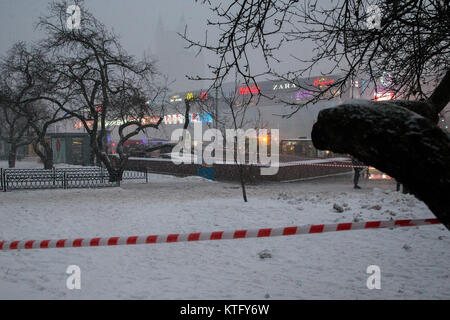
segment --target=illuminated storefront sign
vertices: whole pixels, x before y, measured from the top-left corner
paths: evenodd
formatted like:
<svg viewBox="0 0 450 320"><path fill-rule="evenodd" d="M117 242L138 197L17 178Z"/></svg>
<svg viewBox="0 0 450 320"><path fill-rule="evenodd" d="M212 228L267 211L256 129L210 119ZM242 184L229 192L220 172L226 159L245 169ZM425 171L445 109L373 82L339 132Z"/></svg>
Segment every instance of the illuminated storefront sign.
<svg viewBox="0 0 450 320"><path fill-rule="evenodd" d="M321 78L318 77L314 80L313 85L315 87L324 88L328 87L335 82L335 79L329 79L325 77L321 77Z"/></svg>
<svg viewBox="0 0 450 320"><path fill-rule="evenodd" d="M81 129L83 127L83 123L80 121L79 121L75 123L74 126L75 129ZM94 121L88 121L88 126L91 127L93 122Z"/></svg>
<svg viewBox="0 0 450 320"><path fill-rule="evenodd" d="M283 84L275 84L272 89L272 90L276 91L274 90L279 90L292 89L297 88L295 84L293 83L285 83Z"/></svg>
<svg viewBox="0 0 450 320"><path fill-rule="evenodd" d="M119 126L125 122L121 120L107 121L109 120L105 121L105 125L108 127L109 126ZM81 121L77 121L74 125L75 130L76 129L80 129L84 127L82 122ZM86 121L87 126L91 129L94 122L93 120L88 120L90 121ZM128 120L131 121L133 120ZM144 123L144 120L143 121Z"/></svg>
<svg viewBox="0 0 450 320"><path fill-rule="evenodd" d="M307 90L300 90L296 92L295 98L296 100L300 100L309 99L313 97L313 93L311 91Z"/></svg>
<svg viewBox="0 0 450 320"><path fill-rule="evenodd" d="M172 102L181 102L182 100L182 99L179 95L175 95L171 97L169 101Z"/></svg>
<svg viewBox="0 0 450 320"><path fill-rule="evenodd" d="M384 91L386 92L376 92L374 96L374 100L377 101L386 101L394 99L395 95L394 93L389 91Z"/></svg>
<svg viewBox="0 0 450 320"><path fill-rule="evenodd" d="M190 122L199 122L212 123L212 115L207 112L201 112L199 113L190 113L189 116ZM172 114L168 115L164 115L162 123L167 124L183 124L185 121L185 116L181 114ZM160 118L157 116L146 116L141 119L142 125L153 124L157 124ZM113 121L106 121L106 127L115 126L120 126L125 122L122 120L115 120ZM81 121L77 121L74 126L77 130L83 128L83 125ZM88 128L92 128L93 121L87 121ZM137 120L129 118L128 121L135 121Z"/></svg>
<svg viewBox="0 0 450 320"><path fill-rule="evenodd" d="M189 121L192 122L202 122L211 123L212 121L212 117L210 113L206 112L202 112L200 113L190 113L189 116ZM170 115L165 115L163 119L163 123L166 124L181 124L185 123L185 116L181 114L172 114Z"/></svg>
<svg viewBox="0 0 450 320"><path fill-rule="evenodd" d="M239 93L240 95L251 94L249 93L255 94L259 94L260 92L260 87L255 85L255 86L250 87L248 86L244 87L240 87L239 89Z"/></svg>
<svg viewBox="0 0 450 320"><path fill-rule="evenodd" d="M207 98L207 92L203 91L199 93L191 92L187 92L186 95L186 99L192 101L190 100L194 100L194 98L198 97L198 99L206 100ZM184 99L180 96L184 96L184 93L180 94L182 95L175 95L171 96L169 100L171 103L176 102L182 102L183 100Z"/></svg>

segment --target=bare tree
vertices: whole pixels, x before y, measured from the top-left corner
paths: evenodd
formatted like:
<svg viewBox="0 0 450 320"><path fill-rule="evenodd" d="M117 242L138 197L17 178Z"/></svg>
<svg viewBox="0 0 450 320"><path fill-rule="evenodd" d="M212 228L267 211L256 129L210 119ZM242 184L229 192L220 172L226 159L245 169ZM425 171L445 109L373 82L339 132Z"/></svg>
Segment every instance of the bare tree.
<svg viewBox="0 0 450 320"><path fill-rule="evenodd" d="M23 74L17 71L16 67L19 66L24 70L29 70L31 62L23 53L24 44L20 43L14 46L8 53L6 57L0 62L0 70L1 74L0 81L0 97L2 125L5 136L6 135L10 148L8 157L9 167L14 168L18 148L30 144L37 138L33 133L32 126L33 121L30 121L30 117L23 112L25 105L23 102L28 96L30 91L34 89L33 80Z"/></svg>
<svg viewBox="0 0 450 320"><path fill-rule="evenodd" d="M4 92L2 87L0 94L0 121L2 129L0 130L2 135L6 138L6 142L9 144L8 163L9 168L15 168L16 162L17 152L20 147L28 145L35 139L30 127L30 123L27 118L14 109L18 106L13 103L14 99L11 95L11 92Z"/></svg>
<svg viewBox="0 0 450 320"><path fill-rule="evenodd" d="M158 128L161 120L151 123L145 123L144 116L152 114L152 105L143 103L159 96L164 89L162 85L158 88L156 78L158 74L154 62L145 57L142 61L138 61L121 47L119 37L109 30L85 8L82 1L74 1L81 9L81 17L80 28L69 28L66 23L68 18L66 11L68 7L73 2L64 1L57 3L52 3L49 8L49 15L40 18L38 26L47 32L47 38L39 44L51 55L53 63L52 73L59 81L58 95L72 96L70 106L61 106L62 110L80 121L90 137L90 145L93 152L109 172L112 180L120 179L127 156L122 153L119 168L115 168L106 152L106 132L108 121L123 121L119 129L121 139L118 151L121 152L121 147L126 140L148 128ZM124 132L133 126L134 130L128 133Z"/></svg>
<svg viewBox="0 0 450 320"><path fill-rule="evenodd" d="M202 41L190 38L186 31L183 36L192 47L217 53L220 61L212 68L214 85L221 84L234 67L248 81L257 81L248 56L250 51L259 52L266 61L266 72L303 87L299 79L321 68L324 74L340 74L339 78L327 88L314 92L313 98L297 106L297 110L307 104L324 98L329 91L338 89L342 92L352 84L354 77L364 76L377 93L380 78L384 72L390 72L391 78L386 86L399 100L386 103L375 103L359 102L321 111L312 133L313 144L319 149L327 149L335 152L348 153L396 178L420 199L424 201L445 226L450 229L450 201L447 194L450 189L450 137L437 127L438 114L450 102L450 26L448 19L450 13L448 1L442 0L374 1L368 0L340 0L325 4L316 0L295 1L245 0L237 0L215 5L210 1L201 1L209 5L217 20L209 20L208 25L218 28L220 35L217 41L207 37ZM290 42L299 43L304 41L313 42L314 48L313 57L294 57L300 67L283 74L274 71L278 49ZM324 72L322 63L327 63L332 66Z"/></svg>
<svg viewBox="0 0 450 320"><path fill-rule="evenodd" d="M20 112L26 116L31 128L34 132L35 137L32 142L33 150L39 157L44 165L44 169L52 169L54 165L53 156L53 150L49 139L47 139L47 133L50 126L64 120L71 119L70 115L62 113L61 109L50 106L55 104L43 103L38 99L34 102L27 103Z"/></svg>
<svg viewBox="0 0 450 320"><path fill-rule="evenodd" d="M37 47L28 48L24 42L18 42L8 52L7 56L3 59L0 66L3 76L3 86L12 94L8 95L12 98L11 104L15 105L15 108L9 111L16 113L18 117L26 119L28 128L32 131L34 137L31 142L36 153L42 160L45 169L49 169L53 168L53 152L49 142L45 138L49 127L58 122L72 117L62 111L61 107L69 101L67 97L57 97L53 95L53 100L47 99L58 84L58 79L49 73L50 65L46 58L45 53Z"/></svg>
<svg viewBox="0 0 450 320"><path fill-rule="evenodd" d="M221 94L224 101L228 108L229 115L231 116L231 124L234 129L242 128L244 124L245 120L245 116L247 109L248 103L247 105L243 105L239 108L236 108L238 98L237 91L237 81L233 92L229 92L225 93L221 87ZM244 174L245 158L244 163L238 162L238 152L234 152L234 163L238 166L239 172L239 178L241 186L243 199L246 203L248 201L247 196L246 187L246 183ZM222 132L224 132L226 128L230 128L226 116L227 112L223 112L220 122L222 127ZM238 141L238 136L233 136L234 141L233 144L236 148L232 151L237 151Z"/></svg>
<svg viewBox="0 0 450 320"><path fill-rule="evenodd" d="M220 158L225 159L224 152L233 151L233 161L238 169L243 198L246 203L248 201L246 189L246 184L252 178L247 174L249 166L246 162L247 157L256 160L259 154L257 149L255 154L251 154L246 151L246 145L256 141L256 146L260 138L256 132L258 129L267 128L267 124L263 119L259 109L250 110L258 101L261 96L251 94L244 96L239 94L240 83L238 80L238 74L235 72L234 86L227 91L222 87L218 87L215 95L213 99L215 103L211 104L208 99L197 99L195 100L201 111L211 115L213 122L209 125L220 131L222 136L228 138L226 130L232 128L236 131L241 130L244 135L246 130L253 129L257 136L247 137L255 140L251 142L245 140L243 147L235 134L232 138L233 150L228 150L226 145L224 147L217 145L214 149L215 154L222 153ZM221 101L221 105L219 108L219 101ZM240 151L238 147L244 148Z"/></svg>
<svg viewBox="0 0 450 320"><path fill-rule="evenodd" d="M147 100L148 96L137 87L135 81L128 84L124 83L120 92L112 97L111 106L111 119L119 119L119 128L118 126L119 140L116 150L119 156L119 164L116 168L116 174L121 178L124 170L127 164L129 155L124 150L123 146L126 141L149 128L158 128L163 119L164 108L159 109L158 115L155 115L153 105L159 102L163 104L166 89L158 89L153 95L152 100Z"/></svg>
<svg viewBox="0 0 450 320"><path fill-rule="evenodd" d="M192 78L212 80L214 85L221 85L226 78L236 70L244 78L245 82L256 82L256 78L263 74L271 74L302 87L300 77L309 76L316 66L325 74L337 74L342 76L325 90L317 90L314 95L315 101L326 96L329 91L340 88L342 92L348 87L353 77L361 74L376 87L379 78L387 71L393 75L388 88L395 92L398 98L429 98L433 90L448 72L449 38L450 27L448 23L449 6L445 0L411 0L407 1L389 0L382 1L360 0L339 0L328 5L316 0L285 0L279 1L257 0L236 0L225 3L209 0L200 0L203 4L208 4L216 20L208 19L208 27L220 30L218 39L206 36L204 40L192 39L186 30L182 37L188 42L188 46L218 54L218 64L210 66L212 76L204 78L198 77ZM275 72L276 63L281 61L277 56L278 50L290 42L301 43L306 41L315 43L313 57L298 57L292 54L296 67L283 74ZM249 54L260 53L266 63L266 71L254 73ZM331 62L330 66L326 71L321 65L324 61ZM434 96L433 100L436 105L438 97ZM373 9L374 4L378 7L379 12ZM443 107L447 104L443 96ZM305 101L300 107L311 101Z"/></svg>

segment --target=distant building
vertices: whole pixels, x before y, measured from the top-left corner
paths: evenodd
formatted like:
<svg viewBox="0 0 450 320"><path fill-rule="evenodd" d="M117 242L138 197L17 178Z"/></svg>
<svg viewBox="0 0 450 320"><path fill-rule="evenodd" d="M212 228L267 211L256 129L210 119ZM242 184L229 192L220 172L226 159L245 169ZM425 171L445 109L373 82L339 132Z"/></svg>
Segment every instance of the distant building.
<svg viewBox="0 0 450 320"><path fill-rule="evenodd" d="M85 133L50 133L48 136L50 140L51 146L53 153L53 159L55 164L62 163L76 165L81 165L85 166L89 165L93 165L93 159L89 141L89 135Z"/></svg>
<svg viewBox="0 0 450 320"><path fill-rule="evenodd" d="M80 132L81 133L49 133L46 137L47 142L50 143L53 153L53 160L55 164L61 163L86 166L94 164L94 158L90 146L89 134ZM29 145L18 147L16 160L20 160L26 157L31 157L35 158L38 157L31 144ZM9 154L10 146L6 141L6 139L0 137L0 160L7 160Z"/></svg>

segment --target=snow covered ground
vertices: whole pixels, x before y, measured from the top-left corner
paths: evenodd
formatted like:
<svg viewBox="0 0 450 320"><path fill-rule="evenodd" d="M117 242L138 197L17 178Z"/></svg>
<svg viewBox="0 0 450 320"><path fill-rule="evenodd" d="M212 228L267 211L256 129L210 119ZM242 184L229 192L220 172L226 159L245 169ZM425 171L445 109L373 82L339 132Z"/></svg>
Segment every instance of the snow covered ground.
<svg viewBox="0 0 450 320"><path fill-rule="evenodd" d="M284 237L130 246L29 250L0 252L0 299L274 299L450 299L450 233L441 225L410 228L364 230ZM434 217L424 204L413 197L396 192L394 182L362 180L362 190L352 190L351 175L297 182L261 184L248 186L249 202L244 204L238 184L209 181L198 177L179 178L170 176L150 175L148 184L126 183L121 188L20 191L0 193L0 239L11 240L108 236L123 236L224 230L387 219L423 218ZM66 289L66 270L69 265L78 265L81 269L81 290ZM365 272L369 265L378 265L381 270L381 290L369 290L365 284L370 275ZM263 259L257 254L266 249L272 257ZM335 202L345 210L341 213L333 209Z"/></svg>

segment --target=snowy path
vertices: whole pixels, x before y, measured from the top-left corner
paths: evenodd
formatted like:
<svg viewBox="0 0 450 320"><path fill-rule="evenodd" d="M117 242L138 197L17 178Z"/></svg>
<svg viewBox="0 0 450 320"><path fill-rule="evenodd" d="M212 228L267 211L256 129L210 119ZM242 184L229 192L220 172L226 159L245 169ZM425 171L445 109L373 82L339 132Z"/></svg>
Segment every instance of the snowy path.
<svg viewBox="0 0 450 320"><path fill-rule="evenodd" d="M79 248L0 252L0 299L16 298L97 299L263 299L268 296L273 299L387 299L450 299L450 251L450 233L440 225L392 230L365 230L314 235L208 242L90 248ZM197 177L179 178L168 176L151 175L149 184L126 184L121 188L70 190L23 191L0 193L0 239L35 239L69 237L120 236L202 231L228 230L240 228L276 227L314 223L349 222L355 220L372 220L434 217L425 205L411 196L393 192L395 185L391 182L364 181L362 190L352 190L349 176L291 183L276 183L248 187L249 203L243 203L238 185L207 181ZM81 290L67 290L65 269L73 263L81 268ZM374 264L381 267L381 290L369 290L366 286L366 267ZM261 259L258 253L267 248L273 258ZM334 202L346 209L341 214L332 209Z"/></svg>

